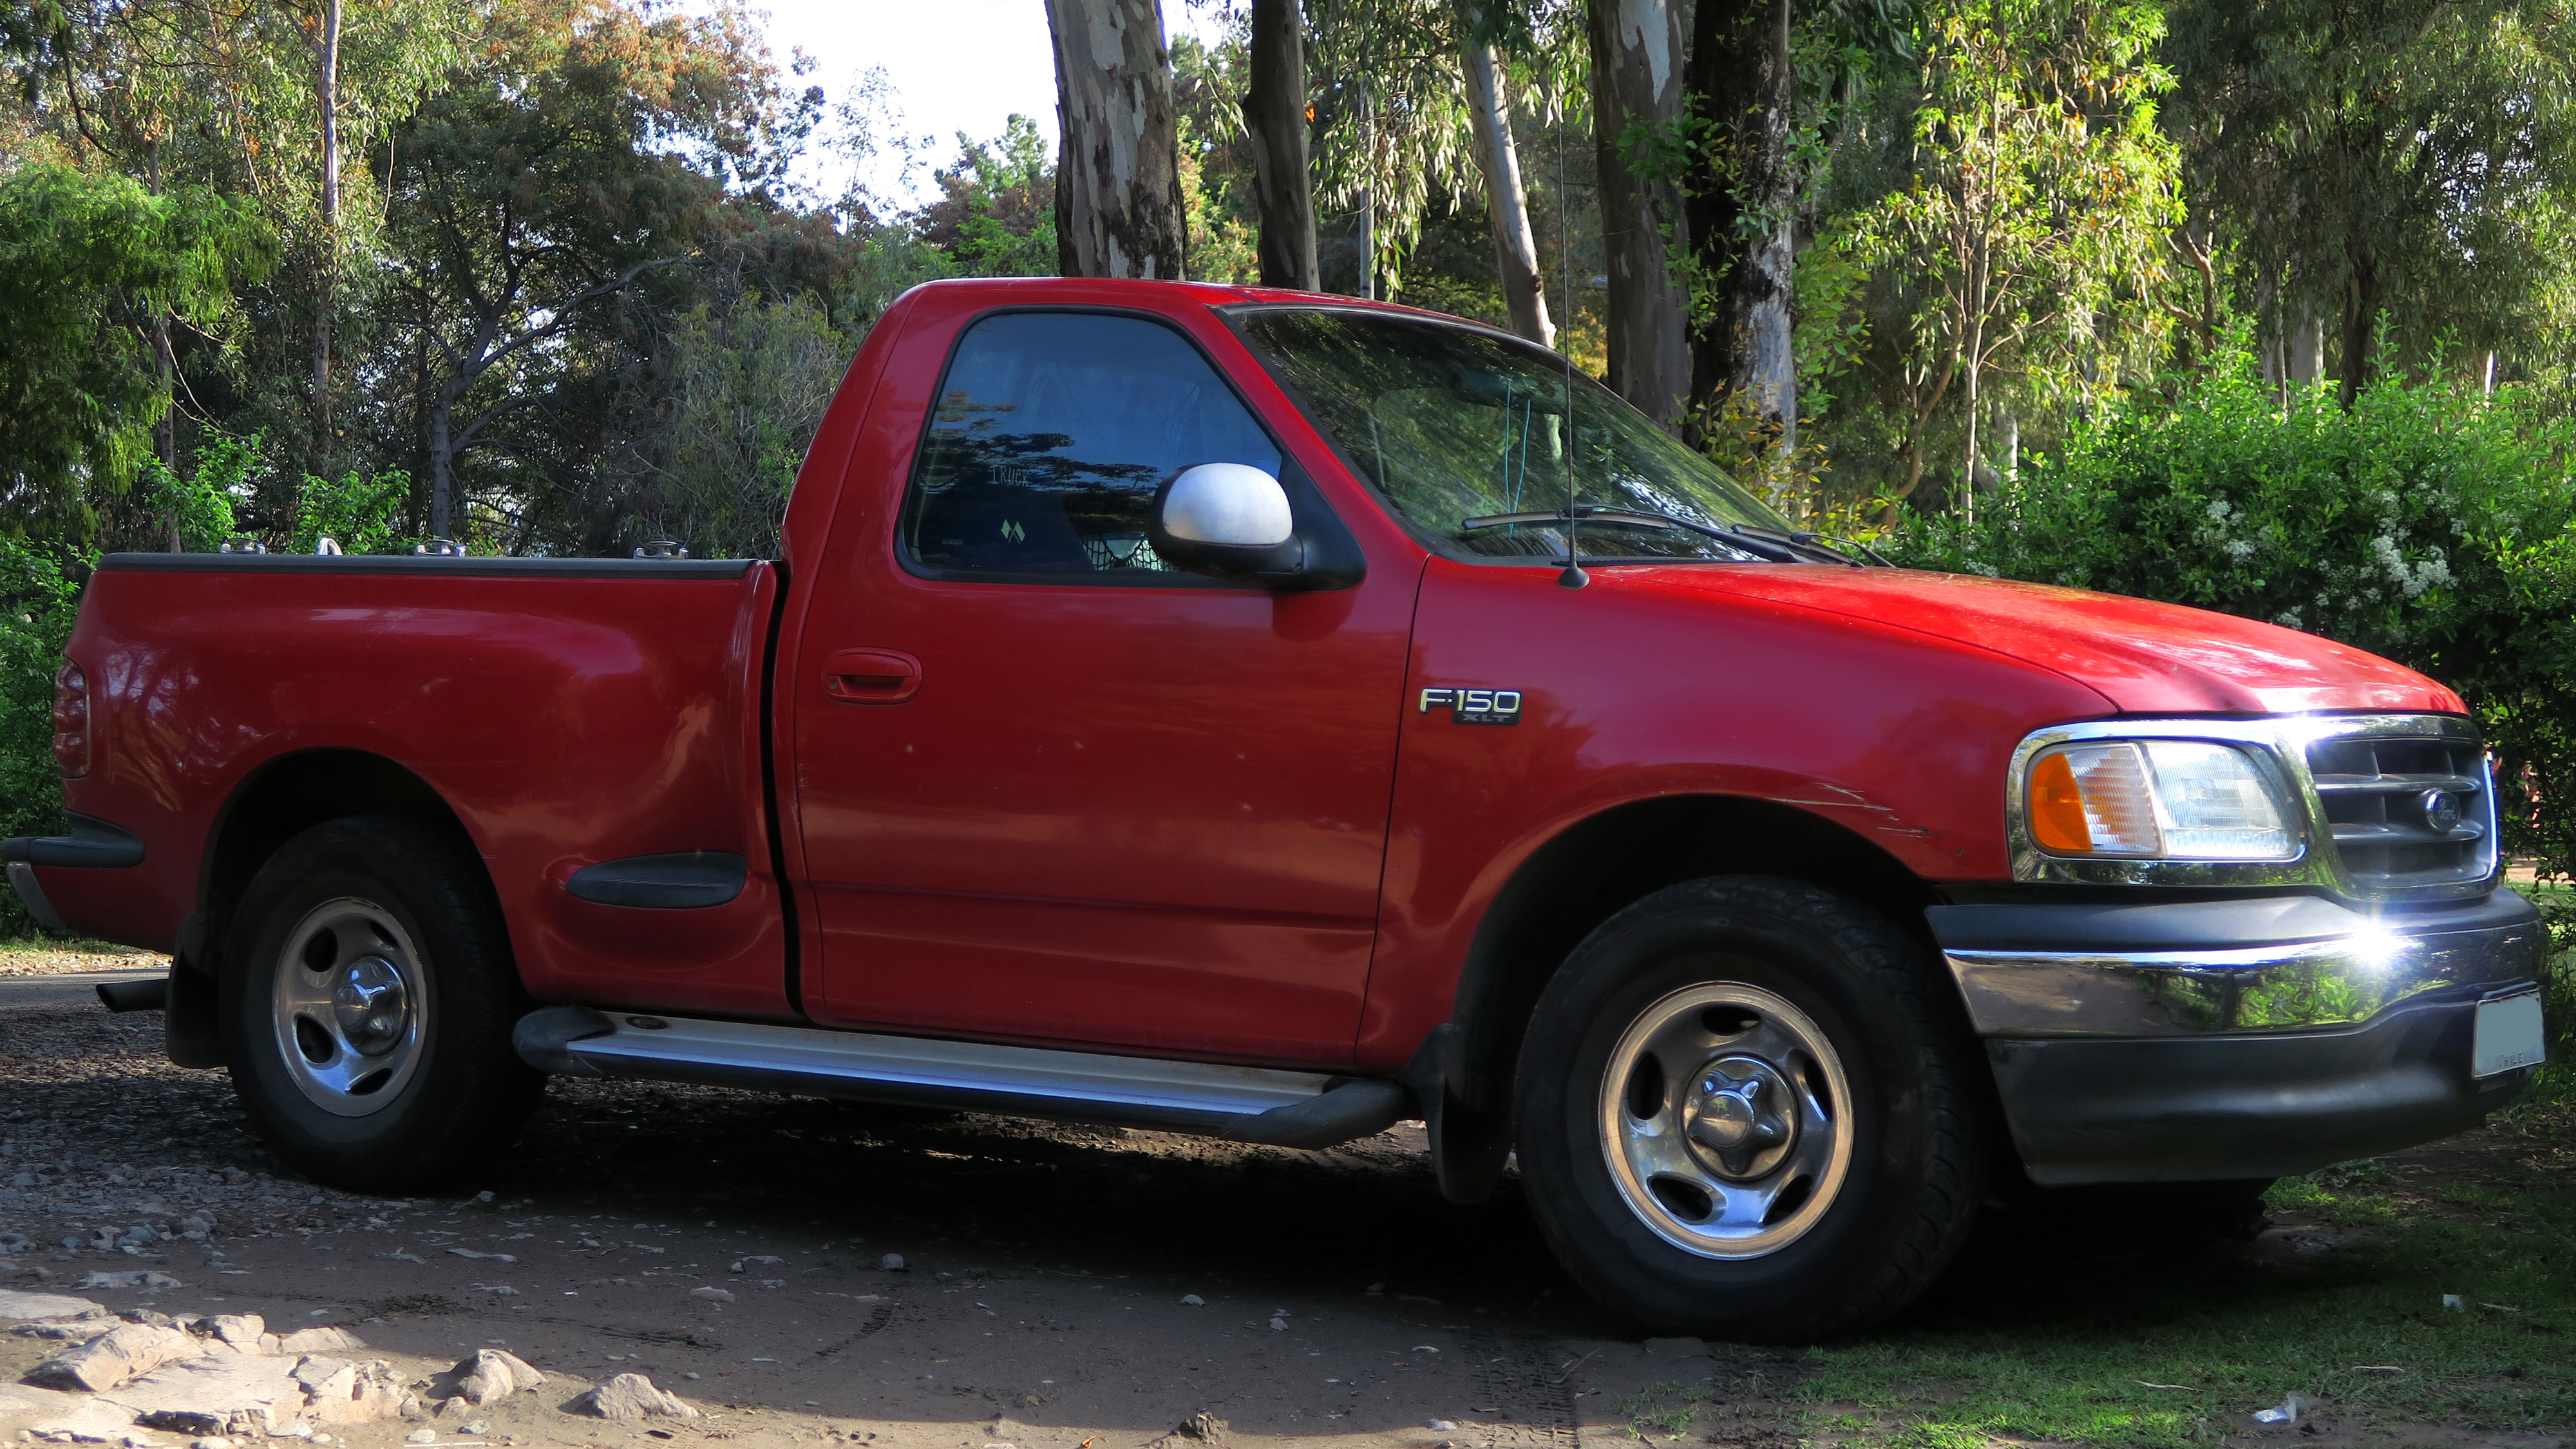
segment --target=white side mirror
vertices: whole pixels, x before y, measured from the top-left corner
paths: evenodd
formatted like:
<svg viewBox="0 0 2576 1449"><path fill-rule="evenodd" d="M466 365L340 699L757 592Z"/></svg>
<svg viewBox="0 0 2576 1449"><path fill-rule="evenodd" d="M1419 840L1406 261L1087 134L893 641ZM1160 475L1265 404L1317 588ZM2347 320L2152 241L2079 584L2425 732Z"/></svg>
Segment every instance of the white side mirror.
<svg viewBox="0 0 2576 1449"><path fill-rule="evenodd" d="M1175 478L1162 502L1160 523L1173 539L1222 547L1271 548L1288 543L1296 532L1289 500L1278 479L1257 467L1233 463L1209 463L1188 468Z"/></svg>

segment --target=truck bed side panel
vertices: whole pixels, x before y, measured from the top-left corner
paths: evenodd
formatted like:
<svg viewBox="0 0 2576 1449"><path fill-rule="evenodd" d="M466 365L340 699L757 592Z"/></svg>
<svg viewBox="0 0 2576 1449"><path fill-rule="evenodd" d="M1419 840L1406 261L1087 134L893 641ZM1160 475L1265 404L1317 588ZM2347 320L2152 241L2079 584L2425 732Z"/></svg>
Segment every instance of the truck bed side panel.
<svg viewBox="0 0 2576 1449"><path fill-rule="evenodd" d="M166 950L198 898L209 846L229 805L266 769L308 750L361 750L395 762L424 780L451 808L490 869L526 985L537 996L752 1015L788 1015L782 921L762 820L758 694L762 646L777 579L766 564L683 577L560 576L486 568L455 575L264 567L167 571L111 563L92 582L70 653L91 678L96 755L91 775L69 785L69 808L135 829L146 840L146 863L128 870L46 870L42 884L75 928ZM596 861L696 850L739 853L751 861L747 889L730 904L694 910L649 910L585 903L566 892L565 878Z"/></svg>

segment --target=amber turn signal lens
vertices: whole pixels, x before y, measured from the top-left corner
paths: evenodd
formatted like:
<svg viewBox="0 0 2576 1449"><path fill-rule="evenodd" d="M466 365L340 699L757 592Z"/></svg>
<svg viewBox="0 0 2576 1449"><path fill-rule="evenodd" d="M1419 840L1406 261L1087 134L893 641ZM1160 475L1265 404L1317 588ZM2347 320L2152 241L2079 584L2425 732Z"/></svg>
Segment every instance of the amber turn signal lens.
<svg viewBox="0 0 2576 1449"><path fill-rule="evenodd" d="M2082 795L2068 757L2063 752L2044 756L2031 771L2029 786L2029 822L2033 840L2045 850L2066 854L2090 853L2093 844Z"/></svg>

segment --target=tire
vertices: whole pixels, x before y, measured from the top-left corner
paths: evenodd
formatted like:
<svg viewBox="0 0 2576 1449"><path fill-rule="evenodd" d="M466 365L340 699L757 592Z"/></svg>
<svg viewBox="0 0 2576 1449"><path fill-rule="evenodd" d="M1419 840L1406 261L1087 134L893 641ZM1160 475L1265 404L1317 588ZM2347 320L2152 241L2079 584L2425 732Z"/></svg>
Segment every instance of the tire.
<svg viewBox="0 0 2576 1449"><path fill-rule="evenodd" d="M292 838L259 868L234 914L223 959L218 1010L227 1064L236 1090L263 1136L286 1161L314 1179L353 1191L404 1192L446 1185L508 1144L543 1090L543 1077L516 1058L511 1027L532 1004L525 999L481 863L448 836L406 819L361 817L328 822Z"/></svg>
<svg viewBox="0 0 2576 1449"><path fill-rule="evenodd" d="M1521 1053L1516 1085L1518 1152L1526 1192L1545 1236L1570 1273L1599 1300L1660 1330L1739 1341L1807 1341L1868 1327L1909 1303L1956 1253L1973 1221L1985 1140L1969 1087L1973 1042L1917 946L1866 907L1802 881L1730 876L1675 885L1623 909L1581 942L1541 996Z"/></svg>

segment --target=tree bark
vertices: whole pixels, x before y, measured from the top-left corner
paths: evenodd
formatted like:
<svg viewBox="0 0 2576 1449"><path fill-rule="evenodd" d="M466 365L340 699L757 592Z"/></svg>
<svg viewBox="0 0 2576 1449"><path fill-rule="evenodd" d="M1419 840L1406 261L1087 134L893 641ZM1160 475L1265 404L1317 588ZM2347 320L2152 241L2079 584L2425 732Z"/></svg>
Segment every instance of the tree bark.
<svg viewBox="0 0 2576 1449"><path fill-rule="evenodd" d="M1186 211L1179 181L1177 123L1159 0L1046 0L1057 72L1062 140L1056 194L1060 270L1067 276L1182 279L1186 274Z"/></svg>
<svg viewBox="0 0 2576 1449"><path fill-rule="evenodd" d="M2344 310L2339 400L2342 407L2350 409L2369 382L2373 364L2372 347L2379 306L2379 278L2375 260L2355 246L2350 257Z"/></svg>
<svg viewBox="0 0 2576 1449"><path fill-rule="evenodd" d="M1539 257L1531 227L1501 65L1492 45L1471 39L1462 47L1461 64L1479 166L1486 184L1489 220L1495 246L1498 273L1513 331L1543 346L1553 346L1554 330L1548 311Z"/></svg>
<svg viewBox="0 0 2576 1449"><path fill-rule="evenodd" d="M1714 143L1696 155L1689 187L1689 226L1699 265L1715 284L1715 311L1693 341L1692 399L1696 406L1713 409L1728 393L1742 393L1754 414L1775 429L1783 447L1794 446L1798 410L1793 342L1795 177L1790 166L1797 83L1790 50L1791 0L1698 0L1688 80L1693 106L1715 126Z"/></svg>
<svg viewBox="0 0 2576 1449"><path fill-rule="evenodd" d="M1683 83L1679 18L1670 0L1587 0L1600 195L1608 285L1607 314L1608 385L1668 430L1676 431L1691 380L1687 327L1688 300L1673 269L1668 244L1687 248L1688 240L1677 187L1670 178L1643 176L1632 162L1629 141L1637 135L1669 136L1680 118Z"/></svg>
<svg viewBox="0 0 2576 1449"><path fill-rule="evenodd" d="M1304 35L1299 0L1251 0L1250 84L1242 105L1255 163L1254 186L1259 226L1258 253L1261 284L1311 292L1320 290L1317 234L1309 159L1308 93L1304 65Z"/></svg>
<svg viewBox="0 0 2576 1449"><path fill-rule="evenodd" d="M325 471L330 467L332 414L331 371L337 254L337 216L340 198L340 164L337 121L337 73L344 0L323 0L318 50L317 103L320 117L321 183L319 201L320 246L315 303L312 398L314 428L313 456Z"/></svg>

